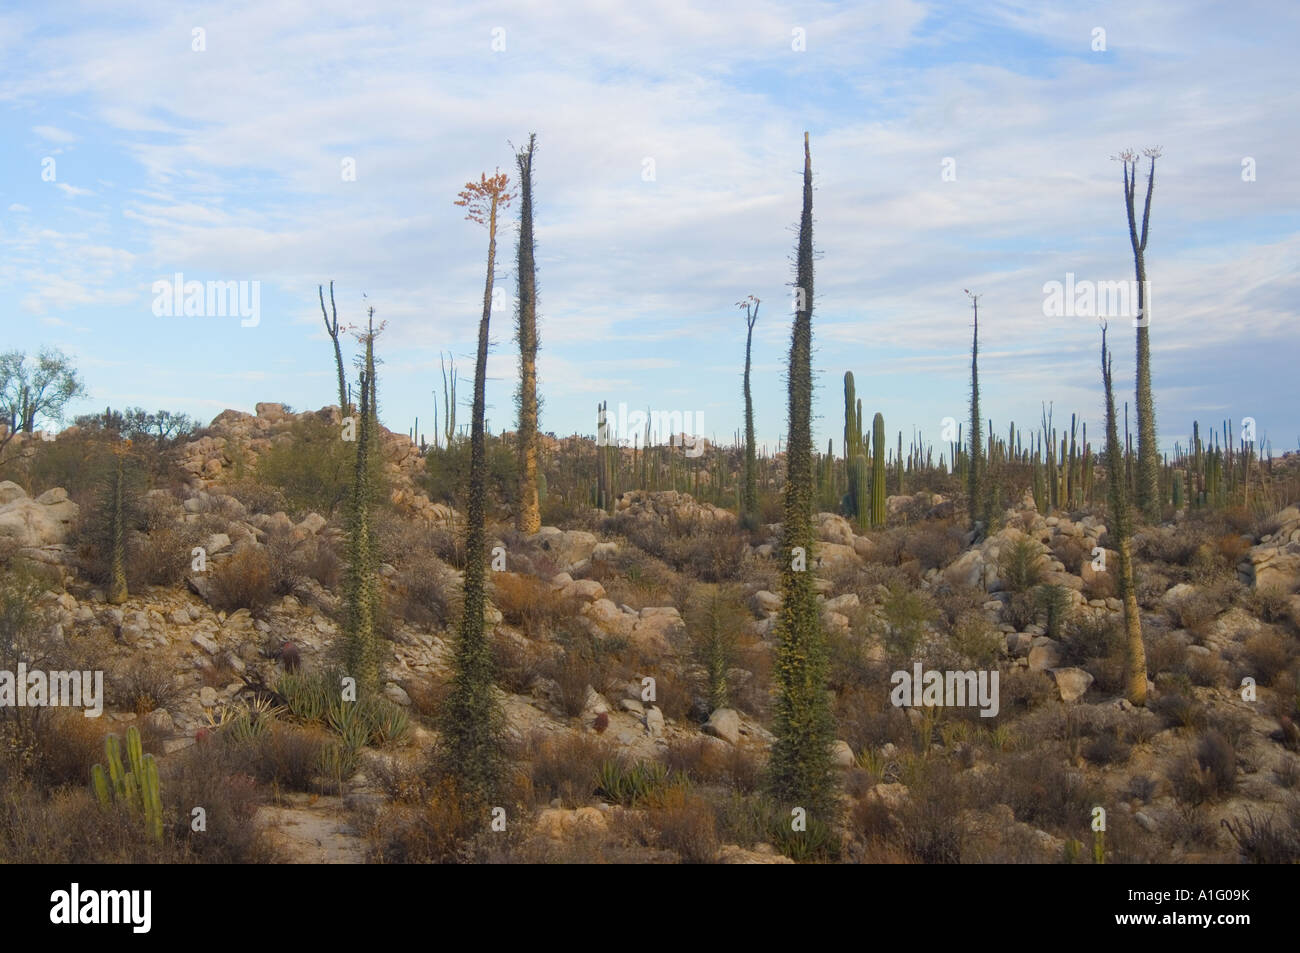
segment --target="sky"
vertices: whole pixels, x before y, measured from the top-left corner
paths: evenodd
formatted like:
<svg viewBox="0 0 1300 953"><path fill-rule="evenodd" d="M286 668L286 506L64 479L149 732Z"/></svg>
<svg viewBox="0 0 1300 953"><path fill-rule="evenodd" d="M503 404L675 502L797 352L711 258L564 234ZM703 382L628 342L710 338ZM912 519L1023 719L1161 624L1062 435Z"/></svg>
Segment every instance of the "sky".
<svg viewBox="0 0 1300 953"><path fill-rule="evenodd" d="M726 444L743 425L744 296L761 298L753 352L757 438L772 451L786 432L785 382L805 130L814 171L816 445L842 444L844 371L853 371L866 418L881 411L888 432L940 444L944 419L968 417L971 310L964 288L979 294L981 408L997 429L1037 427L1048 403L1058 424L1074 412L1101 436L1100 333L1096 313L1049 307L1049 283L1131 282L1134 276L1117 152L1159 146L1146 257L1155 396L1161 447L1185 446L1195 418L1206 427L1250 417L1276 453L1300 447L1298 303L1300 299L1300 133L1299 6L1281 2L922 3L622 2L527 3L139 2L120 12L93 3L8 3L0 16L0 351L57 347L74 359L90 392L70 413L131 405L185 412L205 423L223 410L279 400L301 411L337 402L333 351L322 322L317 286L334 281L341 322L357 325L375 308L381 417L390 430L431 432L442 356L451 355L460 375L458 423L467 424L489 236L452 203L465 183L499 168L517 178L513 151L537 133L534 177L543 432L595 434L598 406L693 414L695 432ZM493 433L513 427L518 356L513 334L517 205L508 210L499 233L486 415ZM256 321L226 314L165 314L154 284L180 273L186 282L235 282L258 299ZM1132 317L1109 318L1119 400L1133 400ZM1138 215L1148 167L1141 159Z"/></svg>

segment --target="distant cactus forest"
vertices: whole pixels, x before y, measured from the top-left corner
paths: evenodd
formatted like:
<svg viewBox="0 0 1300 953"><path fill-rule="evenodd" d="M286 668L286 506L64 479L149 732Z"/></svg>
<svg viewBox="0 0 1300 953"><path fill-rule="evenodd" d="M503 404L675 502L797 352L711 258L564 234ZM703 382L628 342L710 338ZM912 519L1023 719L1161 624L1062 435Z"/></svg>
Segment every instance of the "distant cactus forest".
<svg viewBox="0 0 1300 953"><path fill-rule="evenodd" d="M481 250L483 284L473 368L442 361L428 417L397 433L383 426L385 327L373 308L341 324L332 281L315 288L325 333L320 411L263 402L254 415L226 410L204 427L175 412L109 408L55 427L86 389L71 359L56 349L0 355L0 669L47 672L50 698L67 673L104 673L103 716L13 696L17 683L0 679L0 859L9 862L1047 863L1300 862L1300 464L1260 443L1253 419L1191 421L1192 442L1161 452L1157 434L1186 424L1161 418L1150 356L1165 344L1143 315L1147 259L1160 256L1159 148L1116 155L1115 232L1134 262L1138 317L1097 326L1094 407L1062 409L1045 400L1038 421L989 420L980 317L998 306L953 275L952 328L970 343L969 405L931 441L890 428L868 353L820 407L813 399L818 305L814 232L815 144L806 133L789 153L803 163L790 314L738 286L736 323L715 344L734 359L744 427L726 444L639 416L633 433L604 400L591 408L594 437L545 432L545 292L537 285L536 134L522 140L507 171L482 172L447 200L447 222ZM484 424L489 346L507 334L519 354L512 427L493 435ZM757 446L753 393L778 387L786 394L785 434L775 452ZM753 365L755 328L788 324L788 356L778 375ZM498 261L509 258L516 308L494 312ZM1116 393L1111 373L1134 356L1135 392ZM843 436L815 443L816 418ZM1084 413L1102 417L1104 432L1088 434ZM517 216L516 247L501 238Z"/></svg>

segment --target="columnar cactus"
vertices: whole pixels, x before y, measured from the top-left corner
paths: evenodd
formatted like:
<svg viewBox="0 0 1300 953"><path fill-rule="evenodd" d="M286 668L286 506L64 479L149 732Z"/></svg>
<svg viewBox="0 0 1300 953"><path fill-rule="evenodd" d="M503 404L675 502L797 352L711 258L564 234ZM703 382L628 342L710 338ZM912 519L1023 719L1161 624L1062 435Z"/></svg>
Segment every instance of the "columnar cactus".
<svg viewBox="0 0 1300 953"><path fill-rule="evenodd" d="M127 765L122 763L120 741L116 734L109 734L105 740L107 773L102 765L96 763L91 770L92 788L102 808L107 809L116 803L142 815L147 833L156 841L162 842L163 834L163 812L157 766L152 755L143 754L139 730L131 725L127 732Z"/></svg>
<svg viewBox="0 0 1300 953"><path fill-rule="evenodd" d="M885 481L886 477L885 456L885 432L883 415L878 412L874 415L872 440L873 454L873 463L871 489L871 525L878 528L884 526L886 518L886 502Z"/></svg>

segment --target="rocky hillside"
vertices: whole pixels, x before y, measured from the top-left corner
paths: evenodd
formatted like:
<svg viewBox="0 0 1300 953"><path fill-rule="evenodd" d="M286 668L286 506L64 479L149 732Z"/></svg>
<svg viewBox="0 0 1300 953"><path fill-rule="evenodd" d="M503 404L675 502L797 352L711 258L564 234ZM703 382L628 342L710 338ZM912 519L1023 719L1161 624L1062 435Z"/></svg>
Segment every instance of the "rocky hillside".
<svg viewBox="0 0 1300 953"><path fill-rule="evenodd" d="M38 648L48 660L108 673L109 707L92 729L56 718L30 741L73 761L63 776L31 781L87 800L90 762L102 756L101 734L135 725L159 760L163 789L187 856L206 856L184 827L199 765L216 764L222 785L245 785L259 852L297 861L465 859L780 862L793 859L1087 862L1095 851L1094 808L1109 816L1102 852L1115 861L1300 857L1300 703L1296 675L1300 659L1300 512L1294 505L1243 526L1198 513L1144 532L1136 548L1152 701L1140 710L1123 700L1120 604L1105 565L1114 561L1101 512L1039 515L1029 494L979 543L955 523L952 502L926 492L888 498L889 526L862 536L844 516L822 512L811 566L831 643L843 812L821 823L812 854L760 791L769 733L779 525L744 531L733 513L678 492L623 492L613 511L523 537L502 524L492 531L491 622L499 690L511 735L513 800L503 806L504 830L458 828L426 776L435 715L450 676L459 582L455 511L420 491L424 459L406 436L382 432L382 463L390 490L379 532L384 561L384 728L359 737L311 697L311 680L327 679L340 626L341 513L266 511L257 464L312 418L340 427L338 408L293 415L277 404L258 404L256 417L229 410L171 453L184 481L152 491L132 548L134 581L126 603L111 606L82 540L84 509L58 486L30 495L14 482L0 483L0 540L8 574L38 564ZM891 702L892 674L913 668L997 672L1001 691L995 717L967 708L899 707Z"/></svg>

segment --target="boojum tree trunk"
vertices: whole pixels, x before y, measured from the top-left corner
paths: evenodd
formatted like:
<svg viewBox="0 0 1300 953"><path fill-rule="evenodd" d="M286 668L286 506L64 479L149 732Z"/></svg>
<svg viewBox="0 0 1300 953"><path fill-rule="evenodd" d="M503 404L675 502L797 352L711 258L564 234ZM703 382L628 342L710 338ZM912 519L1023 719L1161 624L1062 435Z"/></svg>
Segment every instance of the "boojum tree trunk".
<svg viewBox="0 0 1300 953"><path fill-rule="evenodd" d="M1116 560L1117 586L1123 606L1127 647L1127 697L1131 704L1142 706L1146 702L1147 678L1144 648L1133 573L1131 549L1131 519L1126 481L1118 464L1121 458L1111 374L1111 360L1106 344L1106 336L1103 328L1102 343L1102 367L1106 409L1108 481L1112 528L1118 556Z"/></svg>
<svg viewBox="0 0 1300 953"><path fill-rule="evenodd" d="M538 483L539 445L536 359L539 344L536 317L536 289L533 227L532 166L535 149L535 134L530 134L527 147L516 155L521 184L521 214L517 258L518 314L516 330L520 353L520 380L518 396L519 423L518 428L519 501L516 517L516 528L523 533L536 533L541 527L539 487Z"/></svg>

